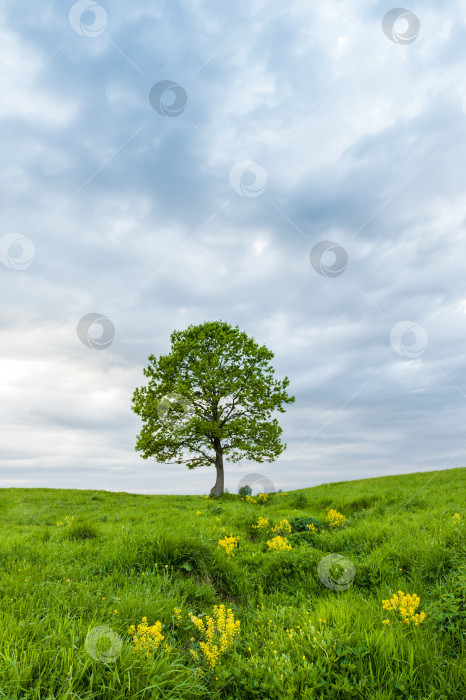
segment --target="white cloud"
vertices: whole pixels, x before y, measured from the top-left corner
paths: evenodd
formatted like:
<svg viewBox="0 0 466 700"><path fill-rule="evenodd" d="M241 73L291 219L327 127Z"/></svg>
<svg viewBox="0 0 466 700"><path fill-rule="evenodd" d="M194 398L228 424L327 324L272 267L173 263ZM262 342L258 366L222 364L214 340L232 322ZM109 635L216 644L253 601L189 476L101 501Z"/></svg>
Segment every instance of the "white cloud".
<svg viewBox="0 0 466 700"><path fill-rule="evenodd" d="M171 332L208 320L225 320L274 352L275 380L288 376L295 402L276 415L289 448L275 462L226 464L226 484L233 492L243 474L261 472L285 490L331 481L456 466L465 456L461 417L464 413L464 229L466 201L463 191L462 99L466 93L456 19L465 2L422 11L420 37L410 46L397 45L383 36L380 8L331 2L315 5L299 0L286 7L239 4L222 13L214 2L187 5L182 15L173 3L145 9L117 1L108 9L109 25L99 38L81 37L70 29L66 13L40 8L25 19L12 4L3 12L0 100L1 201L5 232L20 231L34 242L35 258L25 271L11 270L0 263L2 307L0 366L2 385L1 483L152 492L207 492L214 483L214 469L188 471L185 465L158 465L133 450L142 421L131 410L132 391L148 382L143 373L149 354L168 354ZM177 118L162 117L149 106L149 91L156 80L178 80L189 96L185 111ZM429 344L420 359L401 358L390 345L391 328L409 318L426 329ZM106 350L89 349L77 338L77 321L93 311L107 316L115 326L115 339ZM348 267L335 279L318 274L310 265L310 249L320 240L335 241L348 252ZM231 167L243 159L256 161L267 173L267 187L259 197L241 197L229 184ZM141 76L111 43L116 43L147 75Z"/></svg>

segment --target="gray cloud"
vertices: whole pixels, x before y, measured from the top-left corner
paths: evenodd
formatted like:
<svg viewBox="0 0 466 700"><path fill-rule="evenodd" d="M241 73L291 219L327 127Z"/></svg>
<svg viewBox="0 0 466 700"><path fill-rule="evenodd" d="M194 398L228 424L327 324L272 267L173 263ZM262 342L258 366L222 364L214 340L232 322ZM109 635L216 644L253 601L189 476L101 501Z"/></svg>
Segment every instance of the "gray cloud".
<svg viewBox="0 0 466 700"><path fill-rule="evenodd" d="M226 320L272 350L276 379L288 376L296 402L277 415L288 448L276 462L226 464L226 484L233 492L244 474L260 472L284 490L326 482L461 466L466 447L463 437L466 287L464 283L464 143L466 83L463 76L460 2L443 9L409 7L420 18L420 35L405 47L386 39L381 20L391 7L378 8L332 2L316 8L298 0L289 5L241 3L221 11L210 1L179 8L167 2L151 8L119 2L106 6L107 24L99 37L80 36L68 23L69 7L52 2L23 11L21 7L1 2L2 71L0 200L3 214L0 245L2 412L0 488L11 485L86 488L165 493L206 493L214 483L214 469L188 470L185 465L158 465L133 450L142 423L130 409L133 390L147 382L143 372L148 356L170 353L170 333L207 320ZM78 340L77 321L92 311L107 316L115 326L115 339L106 350L93 350ZM349 261L343 273L333 279L317 274L310 263L310 250L321 240L333 241L345 249ZM187 93L187 105L178 117L164 117L152 108L148 97L153 85L164 79L179 83ZM389 340L394 325L409 320L425 329L428 344L414 360L398 353ZM231 187L232 167L244 161L256 162L267 178L259 196L246 196L255 179L244 180L246 197ZM20 247L2 253L2 237L13 232L31 239L34 257L22 270L4 263L19 257Z"/></svg>

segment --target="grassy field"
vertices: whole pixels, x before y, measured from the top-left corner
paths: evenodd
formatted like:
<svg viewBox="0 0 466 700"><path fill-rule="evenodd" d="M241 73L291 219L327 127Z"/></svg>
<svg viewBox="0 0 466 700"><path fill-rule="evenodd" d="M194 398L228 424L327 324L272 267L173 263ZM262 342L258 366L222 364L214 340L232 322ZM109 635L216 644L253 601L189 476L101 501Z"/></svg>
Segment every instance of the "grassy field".
<svg viewBox="0 0 466 700"><path fill-rule="evenodd" d="M245 501L232 493L215 500L202 496L154 496L94 491L47 489L0 489L0 698L89 699L210 698L288 700L366 698L460 699L465 697L465 512L466 468L337 483ZM402 610L383 607L397 593ZM421 599L405 599L399 591Z"/></svg>

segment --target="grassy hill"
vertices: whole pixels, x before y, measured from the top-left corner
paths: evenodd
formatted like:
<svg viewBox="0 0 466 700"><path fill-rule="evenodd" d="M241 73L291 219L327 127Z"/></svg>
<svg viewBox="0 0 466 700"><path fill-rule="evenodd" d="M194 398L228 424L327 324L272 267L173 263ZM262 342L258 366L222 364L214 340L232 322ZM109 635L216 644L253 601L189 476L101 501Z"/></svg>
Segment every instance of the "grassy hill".
<svg viewBox="0 0 466 700"><path fill-rule="evenodd" d="M465 698L464 677L466 468L336 483L244 501L232 493L215 500L201 496L153 496L111 492L50 489L0 489L0 698L144 700L151 698L294 700L363 698L440 700ZM404 610L384 608L396 593ZM403 600L403 594L420 596Z"/></svg>

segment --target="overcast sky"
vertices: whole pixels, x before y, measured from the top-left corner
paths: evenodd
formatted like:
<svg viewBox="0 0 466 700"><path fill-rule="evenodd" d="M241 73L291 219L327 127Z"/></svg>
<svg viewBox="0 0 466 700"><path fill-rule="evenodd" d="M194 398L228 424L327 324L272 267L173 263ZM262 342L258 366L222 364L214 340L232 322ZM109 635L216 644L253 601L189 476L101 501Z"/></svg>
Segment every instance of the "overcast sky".
<svg viewBox="0 0 466 700"><path fill-rule="evenodd" d="M224 320L273 352L274 379L290 378L288 393L297 399L275 413L287 447L275 462L225 462L225 486L234 493L245 475L260 474L285 491L331 482L464 466L466 462L466 179L466 1L412 3L396 13L392 2L278 0L226 3L198 0L146 2L0 0L0 198L1 384L0 487L52 487L154 493L206 494L215 483L215 468L157 464L134 450L143 421L130 409L134 389L148 383L143 371L150 355L167 355L171 348L170 333L207 321Z"/></svg>

